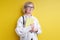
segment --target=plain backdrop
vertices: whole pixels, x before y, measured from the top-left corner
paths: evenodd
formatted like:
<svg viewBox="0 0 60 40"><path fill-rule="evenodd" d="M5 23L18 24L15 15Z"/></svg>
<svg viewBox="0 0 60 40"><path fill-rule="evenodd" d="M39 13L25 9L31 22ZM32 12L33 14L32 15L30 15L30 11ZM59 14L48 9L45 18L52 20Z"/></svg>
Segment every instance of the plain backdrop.
<svg viewBox="0 0 60 40"><path fill-rule="evenodd" d="M38 39L41 40L60 40L60 0L29 0L33 2L35 6L35 10L33 12L33 16L34 16L38 19L40 24L41 24L42 32L42 34L38 35ZM19 40L19 38L15 32L16 24L18 19L23 13L22 12L22 8L25 2L29 1L27 0L0 0L0 40Z"/></svg>

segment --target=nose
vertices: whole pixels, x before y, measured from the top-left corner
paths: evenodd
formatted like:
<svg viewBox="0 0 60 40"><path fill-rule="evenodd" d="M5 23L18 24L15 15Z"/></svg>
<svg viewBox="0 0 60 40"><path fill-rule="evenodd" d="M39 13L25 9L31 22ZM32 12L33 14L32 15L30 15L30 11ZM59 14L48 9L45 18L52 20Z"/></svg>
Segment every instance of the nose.
<svg viewBox="0 0 60 40"><path fill-rule="evenodd" d="M28 8L27 11L31 11L31 8Z"/></svg>

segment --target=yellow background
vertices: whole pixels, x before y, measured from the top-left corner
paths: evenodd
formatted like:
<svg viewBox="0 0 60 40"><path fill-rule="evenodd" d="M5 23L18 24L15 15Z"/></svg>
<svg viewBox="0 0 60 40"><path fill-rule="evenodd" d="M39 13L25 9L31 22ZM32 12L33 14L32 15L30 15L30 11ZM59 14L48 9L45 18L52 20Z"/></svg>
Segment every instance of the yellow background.
<svg viewBox="0 0 60 40"><path fill-rule="evenodd" d="M39 21L41 25L42 30L42 34L38 36L39 40L60 40L60 0L30 0L31 1L35 4L35 10L33 11L33 15L38 18ZM18 18L22 15L22 10L21 12L23 4L29 0L26 0L0 0L0 40L19 40L19 38L15 32L16 23Z"/></svg>

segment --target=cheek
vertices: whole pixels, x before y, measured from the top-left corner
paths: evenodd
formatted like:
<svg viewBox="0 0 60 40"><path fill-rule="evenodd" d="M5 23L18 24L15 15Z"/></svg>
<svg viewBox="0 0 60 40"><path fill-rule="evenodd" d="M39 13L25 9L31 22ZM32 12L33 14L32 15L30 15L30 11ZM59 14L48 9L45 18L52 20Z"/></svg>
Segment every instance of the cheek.
<svg viewBox="0 0 60 40"><path fill-rule="evenodd" d="M30 9L30 12L34 11L32 10L34 9Z"/></svg>
<svg viewBox="0 0 60 40"><path fill-rule="evenodd" d="M29 12L32 10L30 9L25 10L28 12Z"/></svg>
<svg viewBox="0 0 60 40"><path fill-rule="evenodd" d="M29 9L26 11L32 12L33 10L34 9Z"/></svg>
<svg viewBox="0 0 60 40"><path fill-rule="evenodd" d="M34 9L25 9L25 13L30 12L34 11L32 10Z"/></svg>

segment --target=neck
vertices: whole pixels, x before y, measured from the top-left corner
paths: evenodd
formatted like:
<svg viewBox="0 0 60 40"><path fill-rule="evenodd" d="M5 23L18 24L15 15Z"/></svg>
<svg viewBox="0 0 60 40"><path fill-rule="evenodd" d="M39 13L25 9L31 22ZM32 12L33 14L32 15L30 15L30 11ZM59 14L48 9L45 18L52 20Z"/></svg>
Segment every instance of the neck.
<svg viewBox="0 0 60 40"><path fill-rule="evenodd" d="M30 16L33 14L26 14L24 15Z"/></svg>

